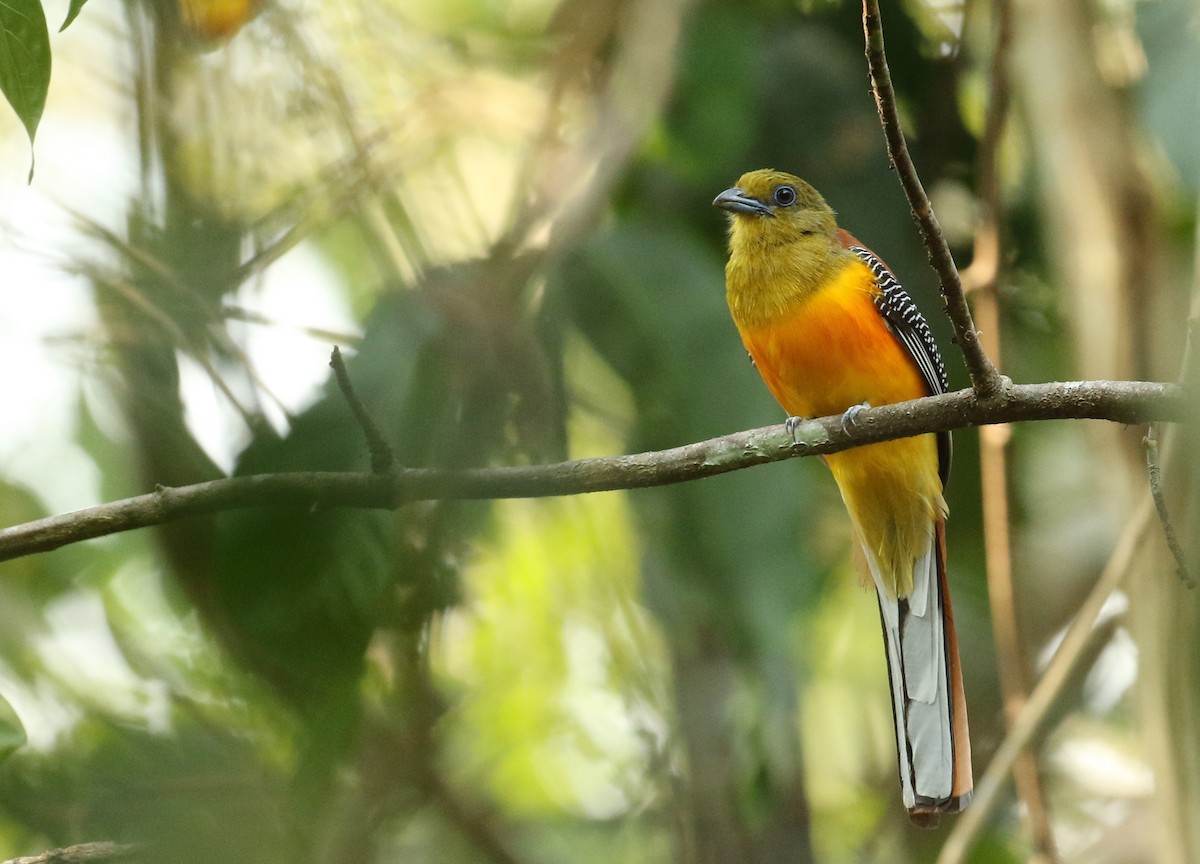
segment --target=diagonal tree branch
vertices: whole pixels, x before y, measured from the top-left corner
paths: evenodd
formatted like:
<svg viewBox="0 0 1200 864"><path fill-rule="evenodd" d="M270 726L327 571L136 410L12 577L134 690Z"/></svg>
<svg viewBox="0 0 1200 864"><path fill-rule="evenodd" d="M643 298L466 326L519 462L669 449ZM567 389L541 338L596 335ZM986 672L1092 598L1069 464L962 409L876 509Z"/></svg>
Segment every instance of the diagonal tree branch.
<svg viewBox="0 0 1200 864"><path fill-rule="evenodd" d="M388 473L308 472L233 477L177 488L161 487L154 492L0 530L0 561L52 550L77 542L208 513L252 507L393 509L418 500L542 497L657 486L693 480L789 458L828 454L857 446L926 433L1005 422L1060 419L1099 419L1128 424L1185 420L1190 409L1179 385L1147 382L1096 382L1012 385L1004 400L981 400L971 389L863 410L850 430L843 427L840 416L808 420L789 432L783 424L746 431L662 451L569 461L558 464L461 470L398 468Z"/></svg>
<svg viewBox="0 0 1200 864"><path fill-rule="evenodd" d="M1147 496L1128 523L1106 566L1079 610L1053 657L989 763L983 776L976 786L972 804L954 824L935 864L962 864L1000 799L999 794L1019 753L1034 743L1047 722L1050 713L1085 659L1094 657L1093 647L1106 641L1112 635L1097 626L1106 603L1124 579L1145 536L1152 510Z"/></svg>
<svg viewBox="0 0 1200 864"><path fill-rule="evenodd" d="M955 330L955 340L963 355L975 392L984 400L1001 397L1007 383L984 352L967 303L957 268L909 153L897 112L895 95L886 59L878 0L863 0L863 25L871 84L891 161L898 174L918 225L932 265L938 275L947 311Z"/></svg>

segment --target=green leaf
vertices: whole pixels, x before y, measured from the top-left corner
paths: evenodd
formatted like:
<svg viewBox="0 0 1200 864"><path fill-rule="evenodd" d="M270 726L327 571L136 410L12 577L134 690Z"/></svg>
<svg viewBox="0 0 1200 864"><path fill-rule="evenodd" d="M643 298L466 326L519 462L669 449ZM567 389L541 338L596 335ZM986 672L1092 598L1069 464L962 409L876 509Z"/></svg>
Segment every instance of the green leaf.
<svg viewBox="0 0 1200 864"><path fill-rule="evenodd" d="M48 32L45 17L39 0L0 0L0 88L26 129L32 145L44 107L48 90L51 70L51 58Z"/></svg>
<svg viewBox="0 0 1200 864"><path fill-rule="evenodd" d="M87 0L71 0L67 16L60 28L59 32L64 31L75 19L79 14Z"/></svg>
<svg viewBox="0 0 1200 864"><path fill-rule="evenodd" d="M25 744L27 740L26 732L17 714L8 701L0 695L0 760L3 760ZM8 0L0 0L0 2L8 2Z"/></svg>

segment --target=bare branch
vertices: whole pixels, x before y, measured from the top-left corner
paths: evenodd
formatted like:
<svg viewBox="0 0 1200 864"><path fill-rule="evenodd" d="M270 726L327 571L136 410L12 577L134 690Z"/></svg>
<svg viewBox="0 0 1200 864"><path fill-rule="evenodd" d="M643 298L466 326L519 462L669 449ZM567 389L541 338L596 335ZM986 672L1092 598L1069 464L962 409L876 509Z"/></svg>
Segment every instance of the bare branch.
<svg viewBox="0 0 1200 864"><path fill-rule="evenodd" d="M103 841L86 843L50 850L38 855L13 858L2 864L105 864L126 859L134 853L135 846Z"/></svg>
<svg viewBox="0 0 1200 864"><path fill-rule="evenodd" d="M894 92L886 59L878 0L863 0L863 22L870 79L892 164L896 169L918 225L932 265L938 274L947 311L955 331L955 340L963 355L975 391L983 401L1001 396L1005 381L988 358L980 343L953 258L911 158L899 120Z"/></svg>
<svg viewBox="0 0 1200 864"><path fill-rule="evenodd" d="M698 479L787 458L828 454L861 445L932 432L1006 422L1059 419L1099 419L1128 424L1184 420L1189 410L1181 389L1175 384L1131 382L1071 382L1012 386L1002 400L981 401L971 389L862 410L852 430L843 429L840 416L808 420L790 431L782 424L754 429L662 451L542 465L461 470L398 468L386 474L335 472L303 472L226 478L178 488L160 487L154 492L0 530L0 562L82 541L207 513L251 507L392 509L417 500L478 499L544 497L664 485Z"/></svg>

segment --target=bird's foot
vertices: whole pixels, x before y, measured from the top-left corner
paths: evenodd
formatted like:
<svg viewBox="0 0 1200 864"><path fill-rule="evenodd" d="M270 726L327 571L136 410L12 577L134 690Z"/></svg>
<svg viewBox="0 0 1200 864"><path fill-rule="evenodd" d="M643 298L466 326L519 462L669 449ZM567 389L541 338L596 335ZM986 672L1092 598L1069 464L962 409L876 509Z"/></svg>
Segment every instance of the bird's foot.
<svg viewBox="0 0 1200 864"><path fill-rule="evenodd" d="M862 403L850 406L841 416L840 423L843 433L850 434L852 429L857 426L856 416L863 411L871 407L868 401Z"/></svg>
<svg viewBox="0 0 1200 864"><path fill-rule="evenodd" d="M806 419L798 416L790 416L786 418L784 423L785 429L791 437L794 445L799 443L796 436L796 430Z"/></svg>

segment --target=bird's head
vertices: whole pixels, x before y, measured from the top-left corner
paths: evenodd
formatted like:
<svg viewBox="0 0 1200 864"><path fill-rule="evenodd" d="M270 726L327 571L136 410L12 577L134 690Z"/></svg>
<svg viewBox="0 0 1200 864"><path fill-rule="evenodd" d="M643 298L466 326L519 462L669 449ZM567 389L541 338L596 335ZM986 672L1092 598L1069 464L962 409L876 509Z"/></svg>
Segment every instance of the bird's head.
<svg viewBox="0 0 1200 864"><path fill-rule="evenodd" d="M771 245L796 241L806 236L833 236L837 229L836 216L818 192L806 182L790 174L772 169L760 169L742 175L734 187L724 190L714 199L713 204L729 212L732 240L753 245Z"/></svg>

